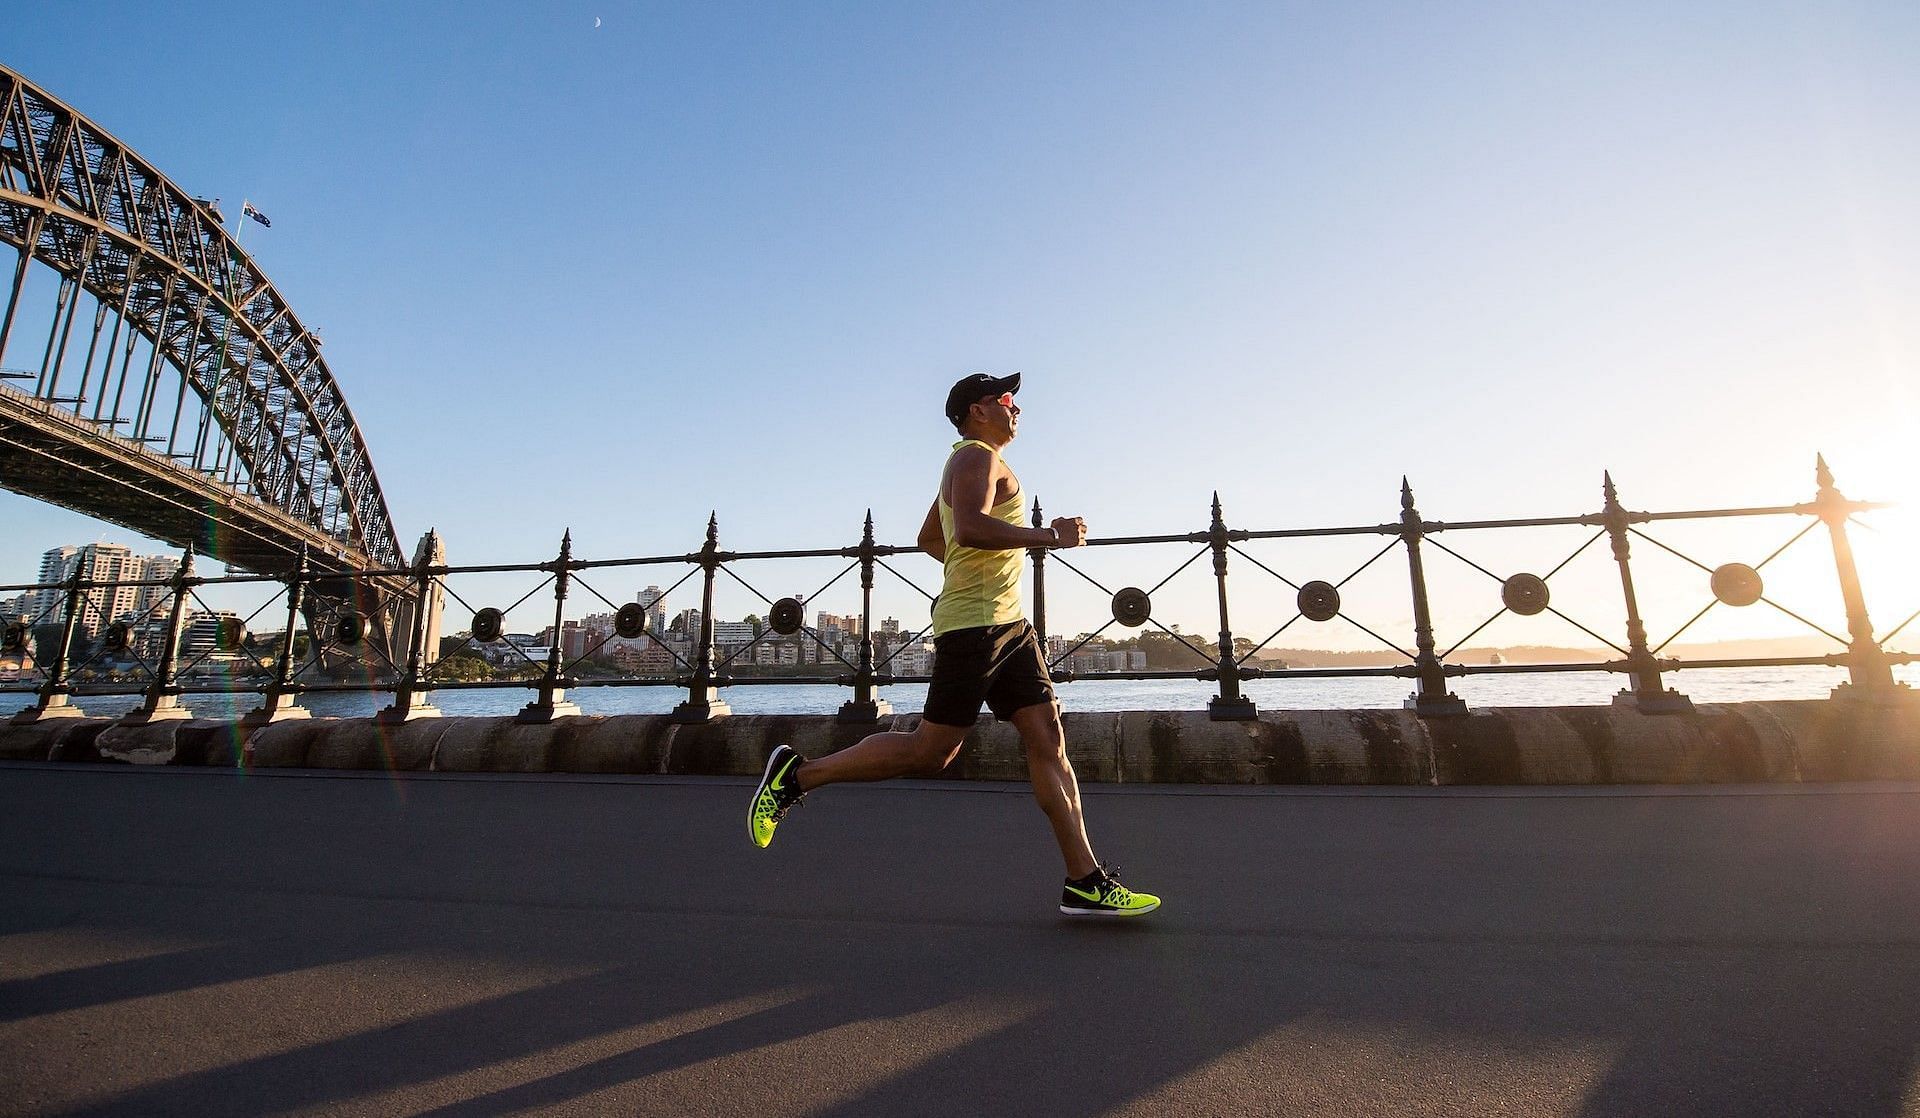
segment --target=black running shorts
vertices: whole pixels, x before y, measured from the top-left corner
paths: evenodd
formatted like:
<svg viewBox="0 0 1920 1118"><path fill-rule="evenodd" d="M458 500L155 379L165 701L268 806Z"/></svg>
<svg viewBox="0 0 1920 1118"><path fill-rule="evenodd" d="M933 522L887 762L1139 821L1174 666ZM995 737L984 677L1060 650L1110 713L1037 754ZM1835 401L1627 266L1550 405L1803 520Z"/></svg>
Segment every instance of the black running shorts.
<svg viewBox="0 0 1920 1118"><path fill-rule="evenodd" d="M973 726L983 700L998 719L1006 720L1023 707L1054 702L1055 695L1043 655L1031 624L1024 620L1000 625L953 630L934 637L934 664L923 719L946 726Z"/></svg>

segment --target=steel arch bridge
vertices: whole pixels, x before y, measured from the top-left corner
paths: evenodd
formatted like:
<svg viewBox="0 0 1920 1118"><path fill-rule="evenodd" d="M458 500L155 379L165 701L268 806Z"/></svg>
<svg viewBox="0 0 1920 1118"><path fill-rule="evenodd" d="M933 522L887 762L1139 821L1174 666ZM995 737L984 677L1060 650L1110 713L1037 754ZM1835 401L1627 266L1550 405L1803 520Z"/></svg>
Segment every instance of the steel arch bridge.
<svg viewBox="0 0 1920 1118"><path fill-rule="evenodd" d="M225 228L214 205L189 194L98 126L10 69L0 66L0 238L19 252L0 326L0 486L197 550L243 569L270 574L290 569L303 545L320 570L397 568L405 562L365 441L312 333ZM33 278L49 289L50 321L33 310Z"/></svg>

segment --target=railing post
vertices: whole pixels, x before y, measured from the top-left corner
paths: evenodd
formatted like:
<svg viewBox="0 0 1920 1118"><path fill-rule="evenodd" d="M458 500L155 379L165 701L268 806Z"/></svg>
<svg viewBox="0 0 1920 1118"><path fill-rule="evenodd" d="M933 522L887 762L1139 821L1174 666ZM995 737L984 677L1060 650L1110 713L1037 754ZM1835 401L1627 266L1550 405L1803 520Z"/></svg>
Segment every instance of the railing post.
<svg viewBox="0 0 1920 1118"><path fill-rule="evenodd" d="M45 720L85 717L84 712L70 702L70 689L67 683L71 647L79 616L83 570L78 561L67 583L65 612L59 647L38 696L37 705L18 712L11 720L13 724L29 724Z"/></svg>
<svg viewBox="0 0 1920 1118"><path fill-rule="evenodd" d="M854 676L854 697L840 708L836 721L843 724L870 724L893 712L890 703L878 698L875 692L874 649L871 637L872 625L871 593L873 588L876 553L872 514L869 508L866 515L862 539L857 552L861 569L862 602L861 621L862 630L856 672Z"/></svg>
<svg viewBox="0 0 1920 1118"><path fill-rule="evenodd" d="M418 719L441 717L442 712L428 701L429 691L423 687L424 646L428 624L428 614L434 576L428 554L422 550L415 565L415 606L409 617L408 651L405 672L396 689L393 703L376 714L375 721L384 724L402 723Z"/></svg>
<svg viewBox="0 0 1920 1118"><path fill-rule="evenodd" d="M570 588L571 539L569 528L564 534L558 559L555 565L555 605L547 665L535 699L520 711L515 720L524 723L548 723L559 717L576 716L582 713L577 704L565 699L564 687L569 682L561 675L564 658L562 645L564 603Z"/></svg>
<svg viewBox="0 0 1920 1118"><path fill-rule="evenodd" d="M1444 666L1437 655L1420 547L1425 534L1423 521L1416 508L1408 479L1403 476L1400 498L1401 510L1401 537L1407 551L1415 626L1417 690L1404 702L1403 707L1414 710L1419 717L1462 717L1469 713L1466 703L1447 689Z"/></svg>
<svg viewBox="0 0 1920 1118"><path fill-rule="evenodd" d="M714 644L713 591L717 572L722 562L717 533L717 514L710 514L706 540L697 559L703 570L703 584L700 637L694 672L688 681L689 697L673 711L673 719L680 723L704 723L730 714L730 707L718 696Z"/></svg>
<svg viewBox="0 0 1920 1118"><path fill-rule="evenodd" d="M1860 507L1839 492L1823 455L1817 455L1816 466L1817 494L1812 508L1829 530L1850 638L1848 653L1849 681L1834 688L1830 696L1839 699L1886 701L1913 695L1913 690L1893 680L1890 662L1874 636L1846 526L1847 519Z"/></svg>
<svg viewBox="0 0 1920 1118"><path fill-rule="evenodd" d="M274 682L264 693L262 706L244 715L240 724L244 727L254 727L284 721L311 718L311 712L296 703L292 688L295 629L300 619L311 569L307 545L301 544L296 567L287 582L288 606L286 625L281 640ZM314 644L314 636L309 633L309 646Z"/></svg>
<svg viewBox="0 0 1920 1118"><path fill-rule="evenodd" d="M1257 708L1251 700L1242 695L1239 687L1241 675L1235 656L1228 607L1227 584L1228 551L1230 539L1218 493L1214 491L1208 540L1213 552L1213 565L1216 581L1219 626L1217 675L1220 693L1208 702L1208 713L1211 720L1251 720L1257 718Z"/></svg>
<svg viewBox="0 0 1920 1118"><path fill-rule="evenodd" d="M1632 686L1619 692L1613 699L1614 705L1632 707L1647 715L1692 713L1694 708L1689 697L1675 690L1663 688L1657 659L1649 649L1645 627L1639 612L1631 571L1628 528L1631 518L1618 499L1617 491L1609 472L1603 472L1603 506L1602 522L1609 536L1613 555L1619 568L1624 600L1629 651L1627 667Z"/></svg>
<svg viewBox="0 0 1920 1118"><path fill-rule="evenodd" d="M1048 659L1045 567L1048 548L1043 547L1028 548L1028 553L1032 560L1033 588L1033 617L1031 621L1040 650L1043 665L1047 666L1049 675L1054 676L1054 667ZM1032 506L1031 525L1036 528L1045 527L1041 505L1036 495Z"/></svg>
<svg viewBox="0 0 1920 1118"><path fill-rule="evenodd" d="M191 587L199 582L194 576L194 550L190 546L184 552L181 565L174 577L168 624L150 684L141 707L119 720L129 725L190 718L192 713L179 702L181 691L176 681L177 662L185 628L186 607Z"/></svg>

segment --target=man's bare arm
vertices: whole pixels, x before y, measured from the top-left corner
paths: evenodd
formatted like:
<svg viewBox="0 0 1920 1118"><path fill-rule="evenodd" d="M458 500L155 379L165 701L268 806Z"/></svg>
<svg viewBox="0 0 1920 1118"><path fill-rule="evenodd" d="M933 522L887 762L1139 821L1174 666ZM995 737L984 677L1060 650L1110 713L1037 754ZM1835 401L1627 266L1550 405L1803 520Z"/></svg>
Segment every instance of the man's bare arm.
<svg viewBox="0 0 1920 1118"><path fill-rule="evenodd" d="M945 562L945 547L944 536L939 516L937 499L931 507L919 532L917 543L921 550L939 562Z"/></svg>
<svg viewBox="0 0 1920 1118"><path fill-rule="evenodd" d="M1068 547L1080 545L1084 538L1084 523L1078 518L1057 518L1050 529L1029 528L1004 522L991 515L998 463L997 457L982 447L968 446L956 453L949 472L947 497L954 516L954 541L957 545L983 550L1011 550L1032 547Z"/></svg>

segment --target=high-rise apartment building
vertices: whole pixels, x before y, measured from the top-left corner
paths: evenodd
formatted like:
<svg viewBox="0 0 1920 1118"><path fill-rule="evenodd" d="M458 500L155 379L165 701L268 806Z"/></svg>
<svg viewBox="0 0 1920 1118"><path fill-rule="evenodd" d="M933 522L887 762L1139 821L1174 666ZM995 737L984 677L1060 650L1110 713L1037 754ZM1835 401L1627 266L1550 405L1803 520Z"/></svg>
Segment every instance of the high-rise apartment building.
<svg viewBox="0 0 1920 1118"><path fill-rule="evenodd" d="M37 581L44 586L64 582L72 576L72 566L76 561L81 549L77 547L65 546L45 551ZM49 589L30 593L29 619L43 624L56 622L61 617L59 610L64 597L58 589Z"/></svg>
<svg viewBox="0 0 1920 1118"><path fill-rule="evenodd" d="M171 592L170 588L163 584L138 587L136 610L139 614L150 616L162 616L161 611ZM181 566L180 558L173 556L145 556L145 569L142 578L147 581L172 580L178 573Z"/></svg>
<svg viewBox="0 0 1920 1118"><path fill-rule="evenodd" d="M664 603L664 594L659 586L649 586L636 595L635 601L645 609L647 630L657 635L663 635L668 627Z"/></svg>
<svg viewBox="0 0 1920 1118"><path fill-rule="evenodd" d="M110 584L87 589L81 596L75 630L85 639L94 639L113 621L133 621L150 611L158 610L170 592L166 586L144 586L127 584L173 578L181 562L174 556L137 556L125 545L99 543L80 546L62 546L44 552L38 582L51 585L71 580L77 569L83 582ZM27 594L29 620L37 619L39 624L59 624L64 620L65 592L57 587Z"/></svg>

